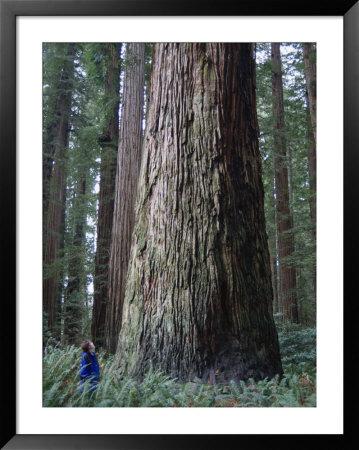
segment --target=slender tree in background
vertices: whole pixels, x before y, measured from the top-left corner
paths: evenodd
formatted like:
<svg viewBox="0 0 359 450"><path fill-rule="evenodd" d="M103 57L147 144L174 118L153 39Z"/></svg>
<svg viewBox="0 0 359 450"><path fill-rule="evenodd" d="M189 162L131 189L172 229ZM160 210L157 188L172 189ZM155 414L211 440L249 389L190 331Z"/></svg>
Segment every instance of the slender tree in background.
<svg viewBox="0 0 359 450"><path fill-rule="evenodd" d="M69 123L71 111L72 88L74 77L74 66L73 61L75 54L75 44L65 44L67 47L66 56L63 61L60 86L61 90L57 93L58 99L56 103L56 115L48 128L46 141L48 145L43 159L44 163L44 178L43 207L44 217L47 222L46 230L44 227L44 266L43 289L43 306L46 316L48 329L53 333L57 327L56 320L59 299L58 290L58 278L56 269L53 265L63 244L65 196L65 166L68 143Z"/></svg>
<svg viewBox="0 0 359 450"><path fill-rule="evenodd" d="M283 133L286 145L286 161L288 169L288 181L290 209L293 220L294 252L282 262L290 263L296 270L296 289L299 319L301 323L315 324L315 236L313 232L315 225L311 220L309 204L312 200L308 167L308 131L307 112L309 116L308 102L306 95L306 82L304 73L303 44L286 43L280 45L281 53L285 129ZM275 192L274 167L277 150L274 144L274 134L275 125L273 115L273 97L271 83L272 74L271 45L267 43L256 43L257 71L257 107L260 131L260 149L262 158L265 195L265 204L266 224L272 260L272 271L275 285L278 277L275 273L279 266L279 261L276 248L277 230L277 215L275 205L276 196ZM275 304L275 313L280 313L279 303Z"/></svg>
<svg viewBox="0 0 359 450"><path fill-rule="evenodd" d="M68 166L66 182L67 187L66 202L66 227L64 257L62 263L64 267L63 290L63 331L62 342L78 345L84 338L89 336L91 316L89 307L91 294L89 290L89 284L93 281L94 267L94 228L97 221L96 206L97 195L94 190L98 180L98 176L100 149L98 138L103 128L103 121L98 119L100 113L104 116L104 78L102 74L103 65L101 59L92 73L87 56L94 49L92 44L78 45L76 61L75 88L73 95L72 118L72 129L68 154ZM102 56L101 50L96 56ZM94 44L100 47L104 44Z"/></svg>
<svg viewBox="0 0 359 450"><path fill-rule="evenodd" d="M308 99L312 129L315 141L316 141L316 61L314 47L312 43L303 43L304 64L305 72L305 76L307 84Z"/></svg>
<svg viewBox="0 0 359 450"><path fill-rule="evenodd" d="M109 252L110 254L112 224L113 222L114 200L119 127L119 120L118 116L119 104L119 93L120 55L121 44L109 43L111 44L105 44L103 49L106 56L105 97L105 103L110 105L107 116L107 123L104 133L100 136L99 140L101 147L101 159L98 216L96 256L95 261L94 296L92 320L91 333L93 341L97 347L104 347L105 343L106 315L106 309L108 301Z"/></svg>
<svg viewBox="0 0 359 450"><path fill-rule="evenodd" d="M273 126L271 101L272 97L271 82L270 45L262 43L257 43L256 46L256 92L257 110L260 132L259 142L262 159L264 189L265 193L265 204L266 226L270 255L272 277L273 295L273 305L274 313L279 313L278 282L278 272L277 235L275 197L275 179L273 149Z"/></svg>
<svg viewBox="0 0 359 450"><path fill-rule="evenodd" d="M66 137L70 101L73 82L73 68L74 46L66 44L56 44L54 45L44 44L43 49L43 78L44 88L43 105L44 111L43 124L44 128L43 143L43 236L46 237L48 211L50 196L50 181L53 170L56 148L66 142L67 136ZM43 255L45 251L46 239L43 239Z"/></svg>
<svg viewBox="0 0 359 450"><path fill-rule="evenodd" d="M115 194L115 199L109 269L109 299L106 316L106 347L111 353L115 353L121 324L123 303L133 227L134 225L135 203L141 159L142 139L142 129L144 94L145 68L145 43L131 43L126 45L126 64L121 114Z"/></svg>
<svg viewBox="0 0 359 450"><path fill-rule="evenodd" d="M68 280L64 297L64 337L66 342L72 344L79 345L82 339L82 319L84 307L84 272L83 268L86 220L86 180L88 168L85 166L81 166L76 177L77 181L76 195L73 199L73 217L71 250L69 251L69 260L67 276Z"/></svg>
<svg viewBox="0 0 359 450"><path fill-rule="evenodd" d="M270 256L271 270L272 276L273 296L274 312L276 313L280 311L279 299L278 290L278 265L277 267L278 255L277 230L275 226L271 226L269 232L268 237ZM276 223L275 194L275 189L274 180L273 179L272 194L272 201L273 206L271 210L267 211L267 215L274 215L273 222L275 225Z"/></svg>
<svg viewBox="0 0 359 450"><path fill-rule="evenodd" d="M304 68L307 87L308 112L307 116L308 129L307 133L308 141L308 159L309 179L311 194L309 201L310 207L310 214L312 222L312 236L315 243L316 239L316 139L316 61L314 45L311 43L303 43ZM316 272L314 275L314 288L316 291Z"/></svg>
<svg viewBox="0 0 359 450"><path fill-rule="evenodd" d="M272 79L274 134L275 168L276 202L277 216L279 272L279 288L280 302L283 321L298 322L298 308L296 294L296 271L294 265L287 260L292 256L294 250L293 221L290 209L286 144L284 116L283 89L280 47L280 43L271 43L272 72Z"/></svg>
<svg viewBox="0 0 359 450"><path fill-rule="evenodd" d="M315 239L316 234L315 229L316 231L316 64L314 47L312 43L303 43L303 51L305 75L307 86L307 96L309 113L308 114L308 151L310 188L312 192L310 199L310 213L313 225L313 234Z"/></svg>
<svg viewBox="0 0 359 450"><path fill-rule="evenodd" d="M309 108L307 110L307 134L308 156L308 165L309 179L311 194L309 200L310 211L310 215L312 223L312 234L314 241L316 238L316 143L313 131L312 130Z"/></svg>
<svg viewBox="0 0 359 450"><path fill-rule="evenodd" d="M197 376L206 381L271 377L282 371L277 336L272 313L272 290L270 265L264 215L261 164L258 148L258 131L255 97L255 70L252 44L154 44L150 101L136 212L135 230L132 245L122 322L116 359L123 373L141 378L151 366L185 381Z"/></svg>

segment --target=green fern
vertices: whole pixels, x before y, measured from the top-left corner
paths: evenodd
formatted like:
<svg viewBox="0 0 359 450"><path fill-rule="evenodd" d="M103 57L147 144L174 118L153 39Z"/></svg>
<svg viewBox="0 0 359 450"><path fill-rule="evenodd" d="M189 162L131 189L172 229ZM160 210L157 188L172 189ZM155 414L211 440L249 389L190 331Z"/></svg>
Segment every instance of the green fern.
<svg viewBox="0 0 359 450"><path fill-rule="evenodd" d="M98 359L101 366L101 380L96 391L91 392L86 382L81 393L78 374L81 350L73 346L62 348L52 341L44 350L43 365L43 407L50 407L316 407L316 329L287 324L278 326L278 330L284 373L282 378L265 379L256 382L252 380L235 382L231 381L225 384L209 385L198 378L191 382L181 383L160 371L149 370L142 382L129 378L120 379L113 361L113 355L105 360L100 354Z"/></svg>

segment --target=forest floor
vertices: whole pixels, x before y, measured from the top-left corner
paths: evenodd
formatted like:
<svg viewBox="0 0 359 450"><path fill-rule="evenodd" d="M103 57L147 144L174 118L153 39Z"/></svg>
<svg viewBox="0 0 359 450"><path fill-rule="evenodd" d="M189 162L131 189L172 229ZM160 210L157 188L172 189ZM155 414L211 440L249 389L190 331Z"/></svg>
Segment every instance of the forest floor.
<svg viewBox="0 0 359 450"><path fill-rule="evenodd" d="M64 347L48 345L45 349L43 363L43 407L50 407L316 407L316 329L302 326L277 324L284 375L282 379L276 378L270 380L254 381L213 385L204 384L197 380L197 382L180 383L159 372L149 372L142 382L127 378L118 379L113 368L113 358L104 359L99 354L99 361L101 368L101 381L96 391L90 392L87 385L80 392L78 374L81 351L73 346Z"/></svg>

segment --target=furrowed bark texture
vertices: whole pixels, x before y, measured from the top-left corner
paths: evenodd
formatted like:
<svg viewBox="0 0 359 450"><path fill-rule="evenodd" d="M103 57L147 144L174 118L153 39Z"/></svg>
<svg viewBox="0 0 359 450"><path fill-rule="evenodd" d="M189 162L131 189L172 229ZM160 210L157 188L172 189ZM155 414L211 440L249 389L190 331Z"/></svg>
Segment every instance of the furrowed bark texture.
<svg viewBox="0 0 359 450"><path fill-rule="evenodd" d="M265 226L255 98L255 74L251 44L171 44L154 45L150 100L136 211L136 221L124 304L123 319L116 358L121 372L139 378L152 367L183 380L199 377L209 381L269 377L282 372L277 336L272 314L272 293L270 263Z"/></svg>
<svg viewBox="0 0 359 450"><path fill-rule="evenodd" d="M105 135L101 137L101 157L100 180L97 237L95 264L94 293L94 299L91 331L92 339L97 347L104 347L105 343L106 315L106 309L108 301L108 284L109 262L114 205L114 199L119 127L118 111L119 105L119 82L120 64L119 55L120 47L116 44L108 44L107 50L109 59L108 67L106 75L106 84L105 88L106 98L117 99L114 103L113 108Z"/></svg>
<svg viewBox="0 0 359 450"><path fill-rule="evenodd" d="M135 204L140 167L142 144L142 129L145 71L145 43L129 43L126 50L126 68L124 84L122 110L120 127L114 209L109 268L109 300L106 313L106 349L113 354L116 350L122 317L122 312L131 241L134 226Z"/></svg>
<svg viewBox="0 0 359 450"><path fill-rule="evenodd" d="M45 241L44 262L43 293L43 309L47 316L48 327L51 332L55 331L56 323L56 315L58 307L57 303L58 295L58 279L56 270L50 268L50 273L46 273L48 269L54 262L63 244L64 210L65 206L65 198L64 194L66 150L68 146L68 137L69 121L71 102L71 85L70 80L73 80L73 61L71 64L66 66L67 75L65 77L69 83L68 88L65 92L61 94L61 100L59 104L56 138L53 143L54 147L54 164L50 181L50 197L48 206L47 223L46 232L43 237ZM47 187L45 178L44 191L44 199L43 212L46 214L45 208L47 208L46 197L46 191ZM72 44L68 50L74 53L74 48Z"/></svg>
<svg viewBox="0 0 359 450"><path fill-rule="evenodd" d="M279 275L279 287L280 303L283 321L298 322L298 310L296 294L296 273L295 269L286 259L291 256L294 251L294 237L292 232L293 224L290 208L286 146L284 116L283 89L281 67L280 44L276 43L272 43L271 49L272 53L272 82L273 104L274 128L275 167L276 198L278 241Z"/></svg>

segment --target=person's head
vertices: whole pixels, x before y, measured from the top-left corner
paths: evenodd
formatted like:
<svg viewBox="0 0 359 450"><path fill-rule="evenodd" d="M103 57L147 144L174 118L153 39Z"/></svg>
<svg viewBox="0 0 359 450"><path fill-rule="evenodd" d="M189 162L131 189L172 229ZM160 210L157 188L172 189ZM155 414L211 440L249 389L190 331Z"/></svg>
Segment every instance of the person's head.
<svg viewBox="0 0 359 450"><path fill-rule="evenodd" d="M86 340L82 343L81 347L84 352L91 352L93 351L95 347L92 341L88 340Z"/></svg>

